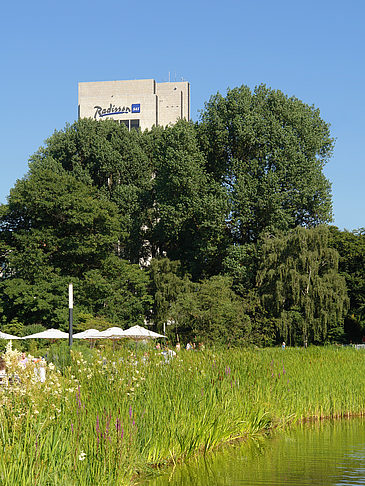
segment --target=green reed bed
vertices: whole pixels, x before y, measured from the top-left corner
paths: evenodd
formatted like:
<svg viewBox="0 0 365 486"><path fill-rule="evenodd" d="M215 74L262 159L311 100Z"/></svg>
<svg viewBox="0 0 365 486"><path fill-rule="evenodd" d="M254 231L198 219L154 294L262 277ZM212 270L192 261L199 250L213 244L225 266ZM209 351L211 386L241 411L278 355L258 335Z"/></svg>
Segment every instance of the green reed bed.
<svg viewBox="0 0 365 486"><path fill-rule="evenodd" d="M183 351L169 362L151 348L146 355L140 350L136 356L126 349L100 351L86 349L73 352L72 364L61 373L47 368L47 379L44 384L36 380L34 370L18 371L20 381L0 390L0 485L114 485L131 484L158 466L179 461L201 451L208 451L220 444L234 439L254 436L291 422L313 418L365 413L365 353L351 348L313 348L306 349L223 350ZM12 355L12 367L16 369L17 357Z"/></svg>

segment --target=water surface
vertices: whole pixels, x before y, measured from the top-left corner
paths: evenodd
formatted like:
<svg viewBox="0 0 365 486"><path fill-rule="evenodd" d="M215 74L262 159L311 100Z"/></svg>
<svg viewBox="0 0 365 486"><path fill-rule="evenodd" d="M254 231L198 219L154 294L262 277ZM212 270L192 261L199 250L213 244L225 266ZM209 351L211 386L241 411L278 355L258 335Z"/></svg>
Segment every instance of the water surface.
<svg viewBox="0 0 365 486"><path fill-rule="evenodd" d="M189 461L188 463L169 470L161 476L144 484L148 486L176 485L183 486L229 486L282 485L286 484L295 486L314 485L338 486L353 485L365 485L365 419L355 418L302 425L265 439L227 446L221 450Z"/></svg>

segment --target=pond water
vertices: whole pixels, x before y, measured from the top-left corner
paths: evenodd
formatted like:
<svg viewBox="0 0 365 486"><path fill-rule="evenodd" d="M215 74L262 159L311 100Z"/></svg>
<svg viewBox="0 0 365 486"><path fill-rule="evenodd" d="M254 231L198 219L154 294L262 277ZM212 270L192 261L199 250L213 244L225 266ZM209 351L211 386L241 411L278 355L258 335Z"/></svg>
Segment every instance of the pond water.
<svg viewBox="0 0 365 486"><path fill-rule="evenodd" d="M353 418L319 423L305 424L274 435L269 438L226 446L222 450L188 461L188 463L169 470L144 484L150 486L174 485L185 486L192 485L196 486L273 485L336 485L365 485L365 419Z"/></svg>

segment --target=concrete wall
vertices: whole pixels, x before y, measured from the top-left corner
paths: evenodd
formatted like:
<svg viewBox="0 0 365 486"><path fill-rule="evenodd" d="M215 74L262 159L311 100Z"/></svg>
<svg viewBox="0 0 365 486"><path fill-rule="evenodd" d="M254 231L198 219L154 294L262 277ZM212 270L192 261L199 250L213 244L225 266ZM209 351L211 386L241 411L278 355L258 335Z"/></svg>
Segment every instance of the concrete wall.
<svg viewBox="0 0 365 486"><path fill-rule="evenodd" d="M189 82L167 82L165 83L156 83L156 91L158 98L158 124L164 126L175 122L180 118L190 119L189 108Z"/></svg>

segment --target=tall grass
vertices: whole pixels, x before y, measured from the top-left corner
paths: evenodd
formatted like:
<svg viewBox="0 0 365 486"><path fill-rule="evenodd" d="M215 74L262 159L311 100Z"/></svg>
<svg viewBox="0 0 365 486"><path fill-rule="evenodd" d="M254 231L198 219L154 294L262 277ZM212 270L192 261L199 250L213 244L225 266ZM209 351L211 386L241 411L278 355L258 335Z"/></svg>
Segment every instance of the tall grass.
<svg viewBox="0 0 365 486"><path fill-rule="evenodd" d="M64 368L63 375L49 370L46 383L35 382L29 386L26 377L5 389L0 390L0 484L5 486L52 485L120 485L133 483L157 466L175 462L201 451L206 452L223 442L262 434L274 427L282 427L291 422L312 418L335 417L365 413L365 353L349 348L269 349L183 352L167 363L164 357L152 350L145 356L126 349L97 351L85 348L73 353L71 365Z"/></svg>

